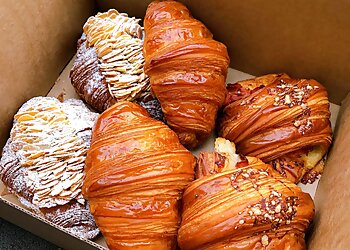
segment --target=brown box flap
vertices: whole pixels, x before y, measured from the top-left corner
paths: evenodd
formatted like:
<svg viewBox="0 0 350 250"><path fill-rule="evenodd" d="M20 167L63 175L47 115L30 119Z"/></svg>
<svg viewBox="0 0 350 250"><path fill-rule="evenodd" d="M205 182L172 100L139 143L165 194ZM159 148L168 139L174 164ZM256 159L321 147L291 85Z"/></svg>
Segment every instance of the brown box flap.
<svg viewBox="0 0 350 250"><path fill-rule="evenodd" d="M51 242L59 246L63 247L67 250L82 249L86 250L107 249L102 246L94 242L88 240L84 240L79 238L72 235L68 231L61 227L55 225L49 221L27 210L0 196L0 217L5 219L15 224L20 226L22 228L50 241Z"/></svg>
<svg viewBox="0 0 350 250"><path fill-rule="evenodd" d="M324 249L349 249L350 243L349 231L350 219L349 209L350 205L350 193L347 185L350 179L350 159L349 155L350 135L350 94L342 104L336 125L335 138L334 144L328 157L327 164L317 190L315 199L316 209L316 215L312 234L309 243L309 249L313 250Z"/></svg>
<svg viewBox="0 0 350 250"><path fill-rule="evenodd" d="M1 149L8 135L14 113L27 100L34 96L41 95L46 95L62 70L75 51L76 49L76 42L82 31L82 26L89 15L93 14L94 8L94 1L79 0L75 1L66 0L62 1L53 1L38 0L34 1L2 1L0 7L0 20L1 26L0 49L0 90L1 96L0 115L1 119L0 126L0 147Z"/></svg>

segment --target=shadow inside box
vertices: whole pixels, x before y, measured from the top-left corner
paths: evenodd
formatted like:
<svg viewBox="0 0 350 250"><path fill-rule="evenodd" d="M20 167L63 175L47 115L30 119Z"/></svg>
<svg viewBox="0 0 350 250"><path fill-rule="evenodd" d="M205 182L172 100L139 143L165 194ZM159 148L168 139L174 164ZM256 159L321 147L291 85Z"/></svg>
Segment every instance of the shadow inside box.
<svg viewBox="0 0 350 250"><path fill-rule="evenodd" d="M25 230L11 223L0 218L0 250L19 250L23 249L28 250L57 250L61 249L53 244Z"/></svg>

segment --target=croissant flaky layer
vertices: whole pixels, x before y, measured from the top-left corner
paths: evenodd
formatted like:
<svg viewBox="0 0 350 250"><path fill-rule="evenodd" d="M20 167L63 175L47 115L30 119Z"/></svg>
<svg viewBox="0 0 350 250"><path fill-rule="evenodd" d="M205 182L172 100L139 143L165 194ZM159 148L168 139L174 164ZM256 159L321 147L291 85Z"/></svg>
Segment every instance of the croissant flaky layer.
<svg viewBox="0 0 350 250"><path fill-rule="evenodd" d="M312 182L317 174L323 171L323 158L331 142L331 135L330 116L328 96L325 88L315 80L293 79L284 74L272 74L228 85L228 93L219 126L219 135L236 143L238 151L243 154L257 157L266 162L271 162L284 176L298 183L303 176L305 182Z"/></svg>
<svg viewBox="0 0 350 250"><path fill-rule="evenodd" d="M225 83L229 61L226 46L214 40L209 30L199 21L193 18L186 7L181 3L174 1L151 2L148 7L144 21L145 35L144 51L145 61L145 71L150 77L152 90L160 102L168 125L177 133L182 144L189 148L194 147L210 135L214 127L217 112L224 102L226 92Z"/></svg>
<svg viewBox="0 0 350 250"><path fill-rule="evenodd" d="M233 249L237 250L264 249L306 249L304 235L314 215L314 204L309 194L304 193L295 184L280 176L271 166L252 158L248 159L248 166L246 160L240 160L236 166L221 165L218 161L211 161L212 153L201 153L199 161L199 169L218 167L220 171L209 171L191 184L184 192L182 221L178 237L178 243L182 250L207 249ZM221 153L215 152L223 162L227 161L227 157Z"/></svg>
<svg viewBox="0 0 350 250"><path fill-rule="evenodd" d="M181 198L183 190L193 179L196 161L194 156L180 144L177 135L162 122L152 119L144 108L131 102L120 102L105 111L98 119L93 132L92 143L86 162L86 176L83 187L83 193L90 203L90 209L99 227L106 239L108 246L112 249L173 249L176 245L176 237L180 219L178 211L178 202Z"/></svg>

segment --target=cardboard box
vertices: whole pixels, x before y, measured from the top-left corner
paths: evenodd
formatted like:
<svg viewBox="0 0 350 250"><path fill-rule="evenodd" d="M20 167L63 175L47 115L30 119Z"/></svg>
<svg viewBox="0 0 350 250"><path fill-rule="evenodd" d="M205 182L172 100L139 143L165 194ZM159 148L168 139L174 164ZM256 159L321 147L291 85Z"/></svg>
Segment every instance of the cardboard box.
<svg viewBox="0 0 350 250"><path fill-rule="evenodd" d="M346 187L350 172L347 168L350 164L349 148L350 134L350 98L345 98L350 90L350 65L348 61L350 57L350 32L348 28L350 24L350 2L343 0L332 2L319 0L283 2L279 1L267 1L190 0L184 1L195 17L202 21L214 33L214 37L227 45L231 59L231 67L238 70L229 69L228 83L250 77L241 71L254 75L276 72L285 72L294 77L313 78L324 84L329 92L331 102L332 124L335 129L334 142L329 155L325 171L319 184L303 186L303 189L315 196L316 215L308 243L309 249L346 249L350 244L349 231L350 215L346 212L350 205L350 192ZM65 92L65 98L77 97L68 77L74 58L71 60L76 50L76 42L82 31L82 27L86 19L98 11L104 11L111 8L142 18L150 1L124 0L115 1L101 0L95 2L91 0L56 0L50 1L38 0L36 1L2 1L0 8L1 35L0 40L0 95L2 103L0 107L0 149L8 137L14 114L24 102L34 96L43 95L58 96L61 92ZM102 249L106 247L103 237L90 241L77 238L58 227L23 208L14 195L8 193L4 185L0 182L0 216L13 223L66 249ZM212 137L208 142L195 152L213 149Z"/></svg>

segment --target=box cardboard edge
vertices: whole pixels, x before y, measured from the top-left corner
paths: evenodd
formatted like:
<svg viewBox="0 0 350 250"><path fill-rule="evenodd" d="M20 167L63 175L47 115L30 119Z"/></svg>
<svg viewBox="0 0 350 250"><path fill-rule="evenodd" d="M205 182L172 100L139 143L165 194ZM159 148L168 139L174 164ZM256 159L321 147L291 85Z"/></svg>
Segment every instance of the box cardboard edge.
<svg viewBox="0 0 350 250"><path fill-rule="evenodd" d="M87 250L94 250L98 249L105 250L106 248L90 240L87 240L73 235L68 231L62 227L58 226L51 222L41 217L30 211L23 208L4 199L0 195L0 217L12 223L17 225L26 230L32 232L32 233L68 250L69 249L78 249L82 247Z"/></svg>

